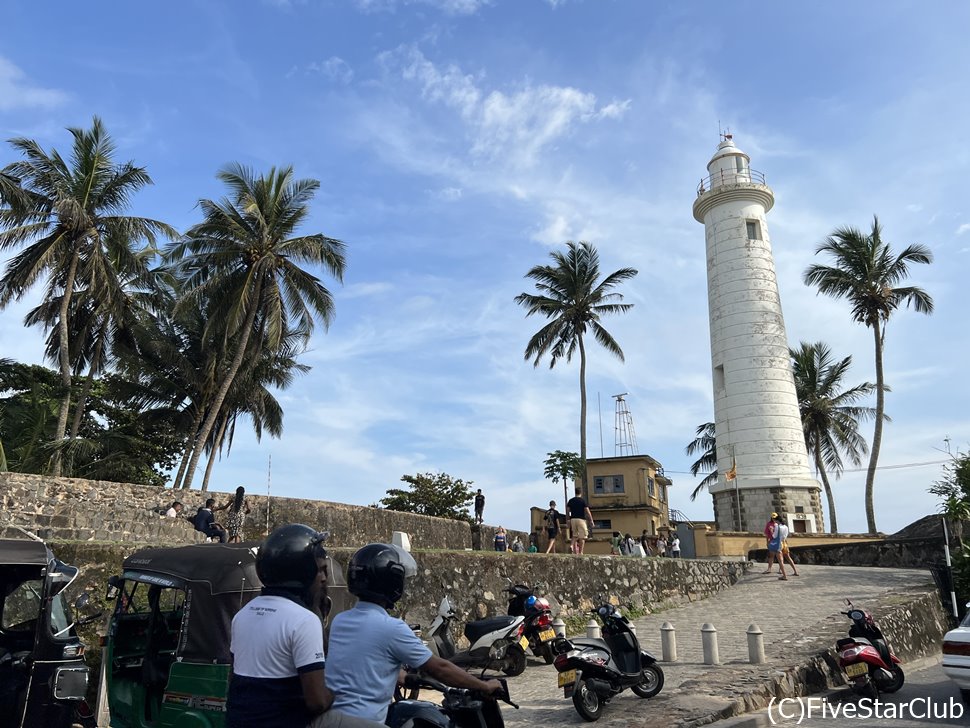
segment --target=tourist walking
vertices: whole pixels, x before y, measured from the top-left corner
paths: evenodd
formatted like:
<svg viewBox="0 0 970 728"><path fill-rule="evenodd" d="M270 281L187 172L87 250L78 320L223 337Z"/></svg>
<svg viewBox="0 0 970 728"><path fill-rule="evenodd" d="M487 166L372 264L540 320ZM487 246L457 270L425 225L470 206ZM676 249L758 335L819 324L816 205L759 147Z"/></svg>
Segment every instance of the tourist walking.
<svg viewBox="0 0 970 728"><path fill-rule="evenodd" d="M584 545L592 530L593 520L590 510L586 502L582 497L582 489L577 487L573 498L568 501L566 505L570 529L572 553L582 555L584 551Z"/></svg>
<svg viewBox="0 0 970 728"><path fill-rule="evenodd" d="M243 485L236 488L234 497L223 508L227 510L225 525L228 537L228 542L233 543L242 542L243 528L245 521L245 516L250 512L250 508L245 499L245 491Z"/></svg>
<svg viewBox="0 0 970 728"><path fill-rule="evenodd" d="M672 539L670 544L671 558L680 558L680 541L679 537L675 534Z"/></svg>
<svg viewBox="0 0 970 728"><path fill-rule="evenodd" d="M780 562L783 566L786 560L789 562L794 576L798 576L797 568L790 554L788 539L790 532L789 528L779 516L779 524L781 544L780 558Z"/></svg>
<svg viewBox="0 0 970 728"><path fill-rule="evenodd" d="M666 556L667 543L665 538L661 535L657 541L657 556L662 557Z"/></svg>
<svg viewBox="0 0 970 728"><path fill-rule="evenodd" d="M787 580L787 576L785 570L783 561L781 557L781 522L776 513L771 524L771 535L768 541L768 557L767 568L764 574L770 574L772 564L777 560L781 575L778 580Z"/></svg>
<svg viewBox="0 0 970 728"><path fill-rule="evenodd" d="M548 539L548 545L545 553L556 553L556 542L559 532L560 514L556 509L556 503L554 500L549 502L549 507L543 517L546 524L546 531Z"/></svg>

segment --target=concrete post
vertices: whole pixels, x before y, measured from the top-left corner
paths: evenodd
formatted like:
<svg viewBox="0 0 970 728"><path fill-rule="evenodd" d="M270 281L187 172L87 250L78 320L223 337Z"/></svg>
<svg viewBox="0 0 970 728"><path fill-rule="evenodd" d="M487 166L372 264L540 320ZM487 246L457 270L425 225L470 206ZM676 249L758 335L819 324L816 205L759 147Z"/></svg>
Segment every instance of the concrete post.
<svg viewBox="0 0 970 728"><path fill-rule="evenodd" d="M749 661L752 664L763 664L765 661L764 640L762 630L755 624L751 624L747 630L747 638Z"/></svg>
<svg viewBox="0 0 970 728"><path fill-rule="evenodd" d="M720 663L719 659L716 628L711 623L704 623L701 629L702 637L703 659L705 665L715 665Z"/></svg>
<svg viewBox="0 0 970 728"><path fill-rule="evenodd" d="M564 621L558 616L552 623L553 630L558 637L565 637L566 626Z"/></svg>
<svg viewBox="0 0 970 728"><path fill-rule="evenodd" d="M599 624L594 620L591 619L587 625L586 634L587 638L601 638L601 632Z"/></svg>
<svg viewBox="0 0 970 728"><path fill-rule="evenodd" d="M677 661L676 635L674 626L669 622L664 622L661 627L661 649L663 662L673 662Z"/></svg>

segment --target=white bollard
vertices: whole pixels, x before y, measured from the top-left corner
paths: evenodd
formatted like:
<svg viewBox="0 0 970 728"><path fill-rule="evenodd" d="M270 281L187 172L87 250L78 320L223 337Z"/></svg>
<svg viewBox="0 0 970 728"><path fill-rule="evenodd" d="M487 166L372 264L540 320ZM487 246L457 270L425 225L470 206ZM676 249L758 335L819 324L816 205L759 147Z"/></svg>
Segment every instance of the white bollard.
<svg viewBox="0 0 970 728"><path fill-rule="evenodd" d="M565 622L561 618L557 617L552 623L553 630L558 637L565 637L566 627Z"/></svg>
<svg viewBox="0 0 970 728"><path fill-rule="evenodd" d="M701 629L702 637L703 659L705 665L714 665L719 664L719 659L717 639L717 631L713 625L709 623L704 623Z"/></svg>
<svg viewBox="0 0 970 728"><path fill-rule="evenodd" d="M661 649L663 662L673 662L677 661L676 635L674 626L668 622L664 622L661 627Z"/></svg>
<svg viewBox="0 0 970 728"><path fill-rule="evenodd" d="M747 630L747 635L749 662L752 664L763 664L765 661L764 640L762 630L755 624L751 624Z"/></svg>
<svg viewBox="0 0 970 728"><path fill-rule="evenodd" d="M391 544L401 547L404 551L410 552L411 546L409 534L399 531L393 531Z"/></svg>
<svg viewBox="0 0 970 728"><path fill-rule="evenodd" d="M587 638L601 638L601 632L599 624L594 620L591 619L587 625L586 634Z"/></svg>

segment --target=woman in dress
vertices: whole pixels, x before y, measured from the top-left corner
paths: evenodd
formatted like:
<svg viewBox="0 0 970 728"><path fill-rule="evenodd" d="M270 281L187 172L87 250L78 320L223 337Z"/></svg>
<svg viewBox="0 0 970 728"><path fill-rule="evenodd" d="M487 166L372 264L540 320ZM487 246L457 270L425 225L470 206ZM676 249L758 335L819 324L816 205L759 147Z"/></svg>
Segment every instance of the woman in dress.
<svg viewBox="0 0 970 728"><path fill-rule="evenodd" d="M250 513L250 509L245 500L245 491L243 485L236 488L235 497L224 507L228 509L225 524L228 536L228 543L234 543L241 542L244 523L246 514Z"/></svg>

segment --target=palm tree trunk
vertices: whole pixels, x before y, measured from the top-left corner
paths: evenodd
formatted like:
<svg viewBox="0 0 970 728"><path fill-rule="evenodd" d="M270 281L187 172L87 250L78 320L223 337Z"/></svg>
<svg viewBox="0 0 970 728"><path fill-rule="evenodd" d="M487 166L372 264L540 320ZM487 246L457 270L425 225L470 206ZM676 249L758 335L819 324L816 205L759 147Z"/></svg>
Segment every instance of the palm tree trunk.
<svg viewBox="0 0 970 728"><path fill-rule="evenodd" d="M75 407L74 417L70 429L69 440L74 440L77 436L83 417L87 398L89 397L95 376L96 370L100 368L100 361L103 350L104 338L99 336L97 342L95 351L90 364L87 378L85 381Z"/></svg>
<svg viewBox="0 0 970 728"><path fill-rule="evenodd" d="M814 449L814 458L816 469L822 481L827 500L830 520L830 533L834 534L838 532L838 528L836 510L833 494L828 477L822 462L819 448L817 445Z"/></svg>
<svg viewBox="0 0 970 728"><path fill-rule="evenodd" d="M195 435L198 431L202 421L204 412L204 408L199 406L192 422L190 433L190 439L183 454L178 471L172 485L173 490L181 488L184 475L192 453L194 449L195 439Z"/></svg>
<svg viewBox="0 0 970 728"><path fill-rule="evenodd" d="M223 440L229 419L228 417L222 417L220 423L218 432L212 446L201 489L202 492L207 492L210 478L214 463L216 459L217 451L221 452Z"/></svg>
<svg viewBox="0 0 970 728"><path fill-rule="evenodd" d="M865 493L865 503L868 531L871 535L877 533L874 511L873 498L874 482L881 444L884 410L883 332L877 322L873 327L875 350L876 402L875 423L866 480Z"/></svg>
<svg viewBox="0 0 970 728"><path fill-rule="evenodd" d="M62 384L65 390L61 403L54 439L55 449L53 456L51 475L55 477L60 477L62 469L62 452L61 448L66 432L71 399L72 374L70 364L68 314L79 258L79 254L76 249L69 265L59 313L59 333L60 339L59 356Z"/></svg>
<svg viewBox="0 0 970 728"><path fill-rule="evenodd" d="M581 392L580 435L580 454L583 466L582 472L581 483L583 497L589 499L587 476L586 460L587 458L587 404L586 381L586 355L583 338L580 335L579 339L580 361L580 388Z"/></svg>
<svg viewBox="0 0 970 728"><path fill-rule="evenodd" d="M183 488L190 488L198 462L207 439L212 431L226 397L243 361L255 320L259 301L261 297L262 281L261 276L256 283L245 322L240 333L240 338L234 358L219 390L211 406L200 431L197 436L192 457L187 468Z"/></svg>

